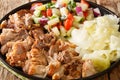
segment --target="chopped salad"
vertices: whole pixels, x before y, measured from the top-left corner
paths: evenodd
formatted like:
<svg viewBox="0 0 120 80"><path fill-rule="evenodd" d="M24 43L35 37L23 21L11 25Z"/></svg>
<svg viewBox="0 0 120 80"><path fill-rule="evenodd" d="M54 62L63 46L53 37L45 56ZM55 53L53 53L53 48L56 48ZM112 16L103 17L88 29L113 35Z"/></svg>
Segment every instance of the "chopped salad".
<svg viewBox="0 0 120 80"><path fill-rule="evenodd" d="M54 3L49 3L45 4L39 3L34 3L31 8L32 11L33 9L33 17L34 23L39 24L45 28L45 29L49 31L53 31L57 36L66 37L70 37L70 35L71 31L75 28L80 28L84 21L89 20L91 20L101 15L99 8L91 8L89 4L89 3L84 0L81 0L81 2L74 2L74 0L59 0Z"/></svg>

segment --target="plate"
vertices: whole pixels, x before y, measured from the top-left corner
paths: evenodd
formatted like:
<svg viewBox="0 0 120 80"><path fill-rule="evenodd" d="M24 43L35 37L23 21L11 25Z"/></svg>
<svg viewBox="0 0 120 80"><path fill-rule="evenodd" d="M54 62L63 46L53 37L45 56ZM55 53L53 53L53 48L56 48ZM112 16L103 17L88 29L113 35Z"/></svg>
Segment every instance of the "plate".
<svg viewBox="0 0 120 80"><path fill-rule="evenodd" d="M33 80L51 80L51 79L47 77L45 78L41 78L29 75L25 73L20 69L15 67L10 66L5 60L5 55L4 57L1 53L0 55L0 59L7 67L20 75ZM0 24L3 20L7 20L9 16L10 15L22 9L29 9L30 8L32 3L38 2L47 3L51 1L49 0L37 0L39 1L35 1L27 3L16 8L11 11L3 17L0 21ZM117 62L113 62L109 68L99 73L97 73L91 76L80 79L78 80L89 80L100 76L110 71L120 63L120 60L115 61ZM108 14L112 14L115 15L115 13L102 6L92 2L88 1L91 7L95 8L98 7L99 8L102 15ZM75 0L77 2L80 0ZM0 32L1 34L1 29ZM119 30L120 32L120 29Z"/></svg>

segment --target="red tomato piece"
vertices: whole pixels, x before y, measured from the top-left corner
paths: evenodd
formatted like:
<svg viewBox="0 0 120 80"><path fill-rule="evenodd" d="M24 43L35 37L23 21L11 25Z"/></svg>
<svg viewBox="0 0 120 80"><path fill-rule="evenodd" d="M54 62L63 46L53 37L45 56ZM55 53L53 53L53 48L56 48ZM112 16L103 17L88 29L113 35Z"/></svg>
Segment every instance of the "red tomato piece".
<svg viewBox="0 0 120 80"><path fill-rule="evenodd" d="M83 12L85 19L88 15L88 10L87 10Z"/></svg>
<svg viewBox="0 0 120 80"><path fill-rule="evenodd" d="M69 30L71 28L74 18L72 14L70 13L69 13L67 18L64 23L64 26L66 30Z"/></svg>
<svg viewBox="0 0 120 80"><path fill-rule="evenodd" d="M48 17L49 15L49 17L52 16L52 9L47 9L46 13Z"/></svg>
<svg viewBox="0 0 120 80"><path fill-rule="evenodd" d="M45 10L42 10L41 13L41 15L46 17L47 15Z"/></svg>

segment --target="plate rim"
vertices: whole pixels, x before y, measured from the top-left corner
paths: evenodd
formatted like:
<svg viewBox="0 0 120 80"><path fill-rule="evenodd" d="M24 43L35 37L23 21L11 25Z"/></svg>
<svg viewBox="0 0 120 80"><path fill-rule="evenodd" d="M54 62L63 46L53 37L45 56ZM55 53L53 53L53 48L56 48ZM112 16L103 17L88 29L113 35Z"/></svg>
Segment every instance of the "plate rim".
<svg viewBox="0 0 120 80"><path fill-rule="evenodd" d="M51 79L47 77L43 78L38 77L29 75L25 73L24 72L17 69L8 64L4 59L2 54L0 52L0 61L4 63L8 68L22 76L27 77L25 78L33 79L37 80L38 79L45 80L49 80ZM47 3L51 1L49 0L42 0L40 1L35 1L29 2L20 6L19 6L14 9L13 9L7 13L4 17L0 19L0 23L4 20L8 19L8 16L14 13L19 10L24 9L26 9L23 7L28 7L33 3L38 2ZM105 74L106 73L110 72L110 71L118 65L119 65L120 61L120 59L119 59L113 63L110 67L103 71L95 74L91 76L86 77L78 79L76 80L86 80L93 79ZM88 1L90 5L100 8L100 11L103 10L109 13L109 14L116 15L118 18L118 15L117 15L112 11L108 9L103 6L97 4L90 1ZM75 0L77 2L80 0Z"/></svg>

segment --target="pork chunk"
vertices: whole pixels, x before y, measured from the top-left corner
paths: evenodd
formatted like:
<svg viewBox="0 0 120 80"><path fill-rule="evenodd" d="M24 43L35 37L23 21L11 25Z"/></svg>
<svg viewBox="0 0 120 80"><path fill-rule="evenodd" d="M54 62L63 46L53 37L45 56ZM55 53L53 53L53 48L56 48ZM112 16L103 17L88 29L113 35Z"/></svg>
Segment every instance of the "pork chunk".
<svg viewBox="0 0 120 80"><path fill-rule="evenodd" d="M83 77L87 77L92 75L96 73L97 73L97 72L94 67L92 62L90 61L92 60L85 60L84 64L83 62L82 71L82 75Z"/></svg>
<svg viewBox="0 0 120 80"><path fill-rule="evenodd" d="M21 66L21 68L24 64L24 63L27 58L26 54L29 49L30 51L31 46L33 42L32 38L28 36L26 40L22 41L18 41L13 43L11 48L8 48L12 50L8 51L8 53L6 55L7 59L6 59L9 64L13 66Z"/></svg>
<svg viewBox="0 0 120 80"><path fill-rule="evenodd" d="M32 48L30 52L27 52L27 58L28 58L25 62L25 66L23 66L23 71L31 75L38 75L44 77L42 76L46 74L46 69L45 69L48 63L47 62L46 56L44 54L44 50L41 50L34 48L33 49Z"/></svg>

